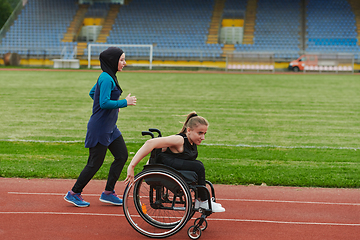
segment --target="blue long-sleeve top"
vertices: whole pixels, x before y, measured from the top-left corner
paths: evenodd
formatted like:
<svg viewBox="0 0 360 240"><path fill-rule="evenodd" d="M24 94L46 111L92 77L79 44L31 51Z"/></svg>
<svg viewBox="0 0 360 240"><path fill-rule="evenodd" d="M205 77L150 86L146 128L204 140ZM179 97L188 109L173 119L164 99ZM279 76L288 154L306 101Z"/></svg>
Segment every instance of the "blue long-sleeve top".
<svg viewBox="0 0 360 240"><path fill-rule="evenodd" d="M89 93L90 97L94 100L95 89L98 84L99 84L100 90L100 96L99 100L100 106L103 109L109 109L122 108L127 107L127 101L126 99L118 100L114 100L110 99L111 93L114 89L116 85L114 81L108 73L104 72L99 76L98 82L92 87L92 88Z"/></svg>
<svg viewBox="0 0 360 240"><path fill-rule="evenodd" d="M93 111L87 126L87 132L85 140L85 147L88 148L95 147L99 143L105 146L109 146L113 141L121 135L121 131L117 128L116 124L118 117L119 108L127 107L127 99L118 100L122 92L116 85L112 77L106 72L102 72L99 77L97 82L90 91L89 96L94 100L93 105Z"/></svg>

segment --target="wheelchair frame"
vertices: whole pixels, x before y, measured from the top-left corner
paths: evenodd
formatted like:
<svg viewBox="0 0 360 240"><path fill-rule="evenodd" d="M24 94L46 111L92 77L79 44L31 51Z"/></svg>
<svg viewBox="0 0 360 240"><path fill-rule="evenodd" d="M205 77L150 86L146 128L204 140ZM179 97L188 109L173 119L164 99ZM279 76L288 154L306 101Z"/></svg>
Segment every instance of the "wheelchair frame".
<svg viewBox="0 0 360 240"><path fill-rule="evenodd" d="M214 188L211 182L206 181L206 184L210 187L211 193L206 186L197 185L195 177L196 173L191 171L179 171L166 165L156 163L156 155L162 149L154 149L151 153L149 164L144 166L143 170L134 177L134 183L126 186L123 196L123 208L126 219L135 230L141 234L151 238L165 238L173 235L181 230L193 216L197 211L202 215L195 220L193 225L187 230L188 236L192 239L198 239L201 235L208 225L206 219L212 212L211 200L216 201ZM195 208L195 201L198 197L198 189L204 188L208 198L208 209L199 208ZM153 132L158 132L158 137L162 137L160 130L151 127L148 131L143 131L142 136L149 135L154 138Z"/></svg>

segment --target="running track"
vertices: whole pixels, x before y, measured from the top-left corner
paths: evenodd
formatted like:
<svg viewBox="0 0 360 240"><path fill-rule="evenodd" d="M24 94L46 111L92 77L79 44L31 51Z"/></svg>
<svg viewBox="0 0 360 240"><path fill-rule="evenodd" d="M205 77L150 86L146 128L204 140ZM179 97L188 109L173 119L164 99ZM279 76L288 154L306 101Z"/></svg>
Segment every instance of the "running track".
<svg viewBox="0 0 360 240"><path fill-rule="evenodd" d="M293 188L289 187L245 186L233 186L215 185L217 199L226 209L226 213L215 213L208 217L208 228L203 233L200 239L207 240L257 239L264 240L311 240L315 239L324 240L336 239L353 240L360 239L360 189L352 189ZM124 217L122 207L107 205L98 200L99 196L105 185L105 181L92 180L84 190L83 197L92 204L87 208L77 208L63 200L63 196L74 185L74 180L34 179L0 178L0 239L4 240L13 239L39 240L46 239L54 240L59 239L149 239L137 233L128 223ZM167 239L189 239L186 232L188 227L192 225L194 221L190 221L184 229ZM122 194L125 186L122 182L118 182L116 189L117 193Z"/></svg>

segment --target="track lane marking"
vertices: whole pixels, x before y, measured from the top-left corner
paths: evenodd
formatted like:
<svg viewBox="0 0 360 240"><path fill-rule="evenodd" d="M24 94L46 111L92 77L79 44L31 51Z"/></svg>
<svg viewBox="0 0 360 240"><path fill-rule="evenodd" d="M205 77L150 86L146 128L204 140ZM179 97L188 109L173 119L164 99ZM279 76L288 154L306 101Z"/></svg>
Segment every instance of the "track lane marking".
<svg viewBox="0 0 360 240"><path fill-rule="evenodd" d="M320 146L309 146L305 145L295 146L287 146L273 145L267 144L259 145L241 144L243 143L235 144L234 144L212 143L202 143L202 145L211 146L215 146L236 147L240 147L261 148L274 148L295 149L325 149L346 150L360 150L360 148L358 147L346 147ZM44 143L84 143L84 140L70 140L66 141L58 140L51 141L45 140L37 140L15 139L0 139L0 141L9 142L23 142ZM143 141L125 141L125 143L143 143Z"/></svg>
<svg viewBox="0 0 360 240"><path fill-rule="evenodd" d="M277 203L284 203L303 204L307 204L326 205L338 205L355 206L360 206L360 203L345 203L327 202L317 202L305 201L287 200L270 200L250 199L220 199L218 200L225 201L230 201L249 202L258 202Z"/></svg>
<svg viewBox="0 0 360 240"><path fill-rule="evenodd" d="M355 206L360 206L360 203L346 203L326 202L318 202L306 201L286 200L275 200L267 199L269 200L263 199L233 199L221 198L217 198L217 200L222 201L246 202L255 202L276 203L280 203L301 204L305 204L326 205L334 205ZM60 196L64 196L67 194L63 193L45 193L25 192L8 192L8 194L21 195L43 195ZM84 196L88 196L95 197L100 196L100 194L81 194ZM122 194L117 196L122 197Z"/></svg>
<svg viewBox="0 0 360 240"><path fill-rule="evenodd" d="M239 222L264 223L279 224L303 225L313 225L334 226L342 226L359 227L360 223L336 223L314 222L301 222L279 221L268 220L254 219L233 219L211 218L207 218L207 221L218 221ZM70 215L91 216L105 216L110 217L108 216L117 217L125 217L125 215L123 214L112 214L90 213L81 213L59 212L0 212L0 214L15 214L13 215L20 214L33 214L54 215ZM197 218L191 218L194 220Z"/></svg>

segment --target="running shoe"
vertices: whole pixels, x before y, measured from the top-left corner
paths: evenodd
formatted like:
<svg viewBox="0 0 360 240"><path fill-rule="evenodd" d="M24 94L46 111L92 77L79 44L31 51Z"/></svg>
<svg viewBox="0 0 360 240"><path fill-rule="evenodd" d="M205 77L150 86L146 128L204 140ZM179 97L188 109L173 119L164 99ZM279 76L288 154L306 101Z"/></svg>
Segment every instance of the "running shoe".
<svg viewBox="0 0 360 240"><path fill-rule="evenodd" d="M115 193L115 191L114 191L110 194L106 194L103 192L100 197L99 199L101 202L108 203L119 206L123 204L123 200L118 197Z"/></svg>
<svg viewBox="0 0 360 240"><path fill-rule="evenodd" d="M88 202L84 201L81 195L81 193L77 193L74 195L71 194L70 191L64 196L64 200L68 202L73 204L78 207L87 207L91 204Z"/></svg>
<svg viewBox="0 0 360 240"><path fill-rule="evenodd" d="M221 204L211 201L212 212L225 212L225 208L224 207L223 208ZM209 209L209 207L208 200L204 201L195 200L195 208L198 208Z"/></svg>

